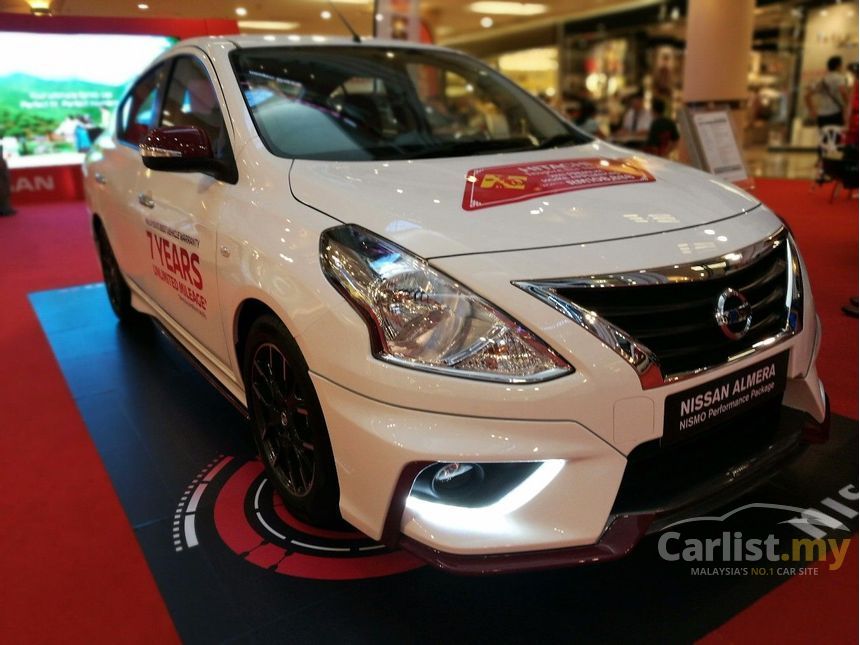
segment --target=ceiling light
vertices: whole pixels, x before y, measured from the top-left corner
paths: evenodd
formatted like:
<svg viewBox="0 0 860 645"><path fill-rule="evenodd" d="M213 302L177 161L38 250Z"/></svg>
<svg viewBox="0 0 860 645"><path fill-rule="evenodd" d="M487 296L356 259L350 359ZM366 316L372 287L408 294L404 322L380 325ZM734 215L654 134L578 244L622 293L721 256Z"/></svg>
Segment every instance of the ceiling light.
<svg viewBox="0 0 860 645"><path fill-rule="evenodd" d="M277 31L292 31L299 27L301 23L284 21L267 21L241 20L237 23L240 31L264 31L268 32Z"/></svg>
<svg viewBox="0 0 860 645"><path fill-rule="evenodd" d="M545 13L547 10L547 5L538 3L526 3L496 0L481 0L483 1L474 2L469 5L469 10L475 13L501 15L528 16L533 16Z"/></svg>
<svg viewBox="0 0 860 645"><path fill-rule="evenodd" d="M52 14L51 9L51 0L27 0L27 4L30 6L31 14L35 16L49 16Z"/></svg>
<svg viewBox="0 0 860 645"><path fill-rule="evenodd" d="M320 15L322 19L327 20L331 19L332 15L330 11L327 10L323 10Z"/></svg>
<svg viewBox="0 0 860 645"><path fill-rule="evenodd" d="M493 26L494 22L492 17L487 16L485 16L481 18L480 22L481 26L485 28L489 28Z"/></svg>
<svg viewBox="0 0 860 645"><path fill-rule="evenodd" d="M141 3L137 5L137 7L138 9L144 11L148 10L150 8L148 4L142 3Z"/></svg>
<svg viewBox="0 0 860 645"><path fill-rule="evenodd" d="M558 70L557 51L555 48L538 48L510 54L504 54L499 57L499 68L503 73L516 72L541 72L554 71Z"/></svg>
<svg viewBox="0 0 860 645"><path fill-rule="evenodd" d="M242 7L237 7L235 10L236 15L242 17L246 16L248 12L246 8Z"/></svg>

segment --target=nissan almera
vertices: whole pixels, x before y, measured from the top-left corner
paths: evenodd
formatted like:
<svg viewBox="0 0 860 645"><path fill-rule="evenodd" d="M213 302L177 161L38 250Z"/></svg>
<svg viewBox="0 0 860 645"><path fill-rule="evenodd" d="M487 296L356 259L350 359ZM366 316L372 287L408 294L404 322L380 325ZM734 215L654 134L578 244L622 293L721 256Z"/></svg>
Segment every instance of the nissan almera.
<svg viewBox="0 0 860 645"><path fill-rule="evenodd" d="M485 64L446 49L401 43L241 36L184 41L152 63L121 99L112 127L99 139L84 164L86 196L111 305L123 324L152 316L250 419L250 427L269 477L293 514L310 523L333 526L344 520L375 539L408 549L440 567L462 572L493 572L607 560L625 554L645 535L686 514L727 501L769 476L827 428L828 402L814 366L821 334L804 265L787 226L754 196L702 172L590 138Z"/></svg>

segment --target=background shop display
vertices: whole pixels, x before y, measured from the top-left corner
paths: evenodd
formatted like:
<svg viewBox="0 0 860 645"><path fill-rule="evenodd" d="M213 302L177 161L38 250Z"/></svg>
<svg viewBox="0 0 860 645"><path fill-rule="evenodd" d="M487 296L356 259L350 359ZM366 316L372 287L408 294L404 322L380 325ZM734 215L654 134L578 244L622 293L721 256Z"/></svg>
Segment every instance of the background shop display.
<svg viewBox="0 0 860 645"><path fill-rule="evenodd" d="M128 82L155 57L174 43L175 39L158 36L43 34L3 33L0 39L0 134L4 157L12 168L78 163L100 133L107 127L114 108Z"/></svg>
<svg viewBox="0 0 860 645"><path fill-rule="evenodd" d="M612 138L633 93L644 92L646 107L656 95L668 105L668 116L678 118L683 99L682 84L687 33L687 0L670 0L567 21L555 29L534 29L515 37L507 33L496 40L483 38L472 43L458 41L457 46L477 54L564 114L575 118L585 104L593 104L601 135ZM754 31L749 63L748 91L742 106L744 117L737 131L746 153L761 156L767 150L812 151L817 144L817 129L808 121L803 98L805 90L823 75L827 58L840 54L847 66L858 59L858 2L830 2L819 0L758 0L754 13Z"/></svg>
<svg viewBox="0 0 860 645"><path fill-rule="evenodd" d="M558 93L558 48L553 46L516 51L485 59L489 64L536 96L540 97L549 103L553 103Z"/></svg>

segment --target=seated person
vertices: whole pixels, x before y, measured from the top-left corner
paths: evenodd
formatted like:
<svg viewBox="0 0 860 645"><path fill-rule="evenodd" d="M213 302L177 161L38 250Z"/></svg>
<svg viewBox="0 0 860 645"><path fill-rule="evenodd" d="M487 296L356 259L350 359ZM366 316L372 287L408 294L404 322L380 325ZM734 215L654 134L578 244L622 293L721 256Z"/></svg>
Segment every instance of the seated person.
<svg viewBox="0 0 860 645"><path fill-rule="evenodd" d="M645 148L647 152L664 157L668 156L676 147L680 137L676 123L670 118L665 115L666 106L664 99L654 98L652 102L652 117Z"/></svg>
<svg viewBox="0 0 860 645"><path fill-rule="evenodd" d="M630 105L623 117L621 128L618 134L619 138L633 138L644 139L647 135L650 129L652 121L652 113L644 108L644 94L640 91L632 96Z"/></svg>
<svg viewBox="0 0 860 645"><path fill-rule="evenodd" d="M594 103L583 99L578 113L575 118L574 122L580 129L593 136L602 138L602 133L597 118L597 109Z"/></svg>

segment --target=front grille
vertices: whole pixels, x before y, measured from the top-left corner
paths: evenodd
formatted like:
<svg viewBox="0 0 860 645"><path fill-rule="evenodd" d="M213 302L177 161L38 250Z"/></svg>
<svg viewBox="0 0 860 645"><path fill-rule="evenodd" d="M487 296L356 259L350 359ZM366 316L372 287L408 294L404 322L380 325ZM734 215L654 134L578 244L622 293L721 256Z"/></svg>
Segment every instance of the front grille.
<svg viewBox="0 0 860 645"><path fill-rule="evenodd" d="M779 402L772 402L748 412L685 442L664 447L659 439L641 444L628 455L628 462L613 509L613 514L633 514L649 512L671 515L683 508L715 506L714 501L725 503L730 498L749 489L751 484L771 475L805 448L802 435L805 413L780 406Z"/></svg>
<svg viewBox="0 0 860 645"><path fill-rule="evenodd" d="M672 277L660 276L656 284L647 284L648 272L643 273L636 284L604 286L598 280L588 284L572 281L570 287L556 282L553 289L557 296L599 316L619 328L655 355L665 377L721 364L763 340L786 330L789 310L786 306L788 283L788 259L785 238L743 268L709 277L713 270L708 263L686 268L700 271L695 279L684 278L682 282L672 282ZM729 339L716 323L715 310L719 295L730 287L746 297L752 308L752 324L746 335L736 340Z"/></svg>

